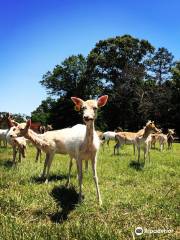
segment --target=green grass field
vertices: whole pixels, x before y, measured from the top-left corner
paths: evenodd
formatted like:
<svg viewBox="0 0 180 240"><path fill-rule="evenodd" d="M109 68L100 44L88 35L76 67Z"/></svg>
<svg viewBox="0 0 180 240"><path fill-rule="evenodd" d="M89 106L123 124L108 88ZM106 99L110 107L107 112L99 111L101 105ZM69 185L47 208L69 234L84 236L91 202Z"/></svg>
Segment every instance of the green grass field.
<svg viewBox="0 0 180 240"><path fill-rule="evenodd" d="M23 239L27 240L32 239L50 239L54 240L59 239L96 240L117 239L121 240L136 239L178 239L179 224L178 211L180 200L178 195L179 177L180 144L175 143L172 150L166 150L161 153L157 150L151 150L151 162L144 165L138 166L134 161L132 146L123 146L120 156L112 156L113 144L112 142L110 148L106 147L104 152L100 149L98 160L98 172L99 182L103 205L100 207L97 202L95 189L90 166L88 172L83 171L83 188L84 200L82 204L77 204L78 194L78 187L75 163L72 170L71 183L70 188L65 188L65 184L68 170L68 156L56 155L50 172L50 180L48 184L44 184L38 177L43 167L43 161L35 164L35 150L32 146L28 148L27 157L19 164L13 166L11 162L11 148L6 149L0 148L0 239L15 239L19 240ZM137 226L150 230L170 230L170 233L145 233L140 236L135 235L134 230Z"/></svg>

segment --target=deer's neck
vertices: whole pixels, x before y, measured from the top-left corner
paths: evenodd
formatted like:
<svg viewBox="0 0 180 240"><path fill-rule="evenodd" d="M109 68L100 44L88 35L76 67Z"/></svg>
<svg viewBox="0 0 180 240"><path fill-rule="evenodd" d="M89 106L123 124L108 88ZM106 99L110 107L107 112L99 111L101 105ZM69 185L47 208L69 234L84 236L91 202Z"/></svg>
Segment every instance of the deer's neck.
<svg viewBox="0 0 180 240"><path fill-rule="evenodd" d="M42 135L43 134L38 134L33 131L30 129L28 129L27 134L26 133L25 137L30 140L33 144L34 145L38 148L43 150L47 148L47 146L48 146L46 141L41 137Z"/></svg>
<svg viewBox="0 0 180 240"><path fill-rule="evenodd" d="M87 150L91 149L93 144L94 128L94 121L91 121L91 123L87 125L86 126L86 134L84 142L84 148Z"/></svg>
<svg viewBox="0 0 180 240"><path fill-rule="evenodd" d="M143 138L147 138L151 133L150 129L146 128L144 129Z"/></svg>
<svg viewBox="0 0 180 240"><path fill-rule="evenodd" d="M173 139L173 135L170 133L167 134L167 139Z"/></svg>
<svg viewBox="0 0 180 240"><path fill-rule="evenodd" d="M9 119L5 120L7 121L7 125L9 129L13 126L12 125Z"/></svg>

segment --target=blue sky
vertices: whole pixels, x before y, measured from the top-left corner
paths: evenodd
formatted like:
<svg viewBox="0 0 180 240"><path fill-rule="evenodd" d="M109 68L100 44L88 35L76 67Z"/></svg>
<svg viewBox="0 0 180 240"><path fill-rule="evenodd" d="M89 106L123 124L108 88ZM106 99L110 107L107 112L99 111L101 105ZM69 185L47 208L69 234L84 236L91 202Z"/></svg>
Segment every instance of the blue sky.
<svg viewBox="0 0 180 240"><path fill-rule="evenodd" d="M81 53L86 56L98 41L107 38L125 34L129 34L140 39L146 39L157 48L160 47L165 47L174 55L176 60L180 59L180 0L153 0L149 1L141 0L128 0L124 1L120 0L103 1L99 0L8 0L0 0L0 93L0 111L6 111L14 113L24 113L28 115L40 105L41 101L47 98L46 91L39 83L43 76L48 70L52 70L55 65L59 64L68 56Z"/></svg>

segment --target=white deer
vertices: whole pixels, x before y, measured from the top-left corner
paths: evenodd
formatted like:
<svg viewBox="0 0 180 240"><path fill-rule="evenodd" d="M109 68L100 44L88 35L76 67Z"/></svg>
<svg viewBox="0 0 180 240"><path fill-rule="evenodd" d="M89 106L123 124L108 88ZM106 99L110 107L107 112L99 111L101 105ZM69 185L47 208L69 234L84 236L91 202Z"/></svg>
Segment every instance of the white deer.
<svg viewBox="0 0 180 240"><path fill-rule="evenodd" d="M22 157L25 158L26 156L27 141L29 141L26 138L22 137L16 137L18 138L11 139L9 143L9 140L8 143L12 145L13 149L13 163L15 163L16 159L17 151L19 154L19 162L21 162ZM8 136L7 137L8 139Z"/></svg>
<svg viewBox="0 0 180 240"><path fill-rule="evenodd" d="M158 138L160 146L160 151L162 152L165 147L165 144L169 143L168 144L168 149L171 149L172 148L172 144L174 140L173 133L174 135L174 129L168 129L168 133L167 135L162 133L160 134L159 134Z"/></svg>
<svg viewBox="0 0 180 240"><path fill-rule="evenodd" d="M26 139L23 137L21 137L11 138L11 129L12 128L8 129L6 136L7 142L12 146L13 152L13 163L17 162L16 161L17 152L19 155L19 162L21 162L21 159L22 157L25 158L25 154L27 143L27 139ZM21 125L25 126L25 123L21 124ZM15 122L11 123L14 124L14 123ZM14 126L13 124L12 126ZM16 125L17 127L17 124Z"/></svg>
<svg viewBox="0 0 180 240"><path fill-rule="evenodd" d="M50 131L43 134L38 134L34 132L30 129L31 121L29 120L27 121L26 126L19 125L19 126L10 128L11 133L11 137L24 136L29 139L32 143L46 153L46 157L42 177L46 176L46 181L47 183L50 168L53 158L56 153L63 154L69 154L70 158L69 172L67 184L68 186L70 179L70 174L72 165L72 161L73 157L76 160L78 173L79 187L79 200L82 201L82 160L91 160L94 180L95 182L96 190L99 203L100 204L102 203L99 189L97 173L96 169L97 159L97 152L100 145L100 141L98 136L94 128L94 123L96 116L96 112L98 108L103 106L107 103L108 96L104 95L96 100L91 100L83 101L82 99L75 97L70 98L75 104L76 110L82 110L83 114L83 118L85 125L79 124L71 128L66 128L66 129Z"/></svg>
<svg viewBox="0 0 180 240"><path fill-rule="evenodd" d="M9 128L7 133L6 136L7 142L12 146L13 152L13 161L15 164L17 152L19 152L19 162L21 161L21 157L24 157L25 159L25 153L26 147L28 140L23 137L18 137L12 141L11 137L12 133L12 127L22 128L26 126L26 123L18 123L12 119L11 115L8 113L6 116L5 120L7 121L7 124ZM36 161L35 159L36 163L40 157L40 163L41 161L41 150L38 148L36 148Z"/></svg>
<svg viewBox="0 0 180 240"><path fill-rule="evenodd" d="M7 142L6 138L7 132L10 130L8 129L0 129L0 146L2 146L1 142L3 142L3 146L6 147L7 147Z"/></svg>
<svg viewBox="0 0 180 240"><path fill-rule="evenodd" d="M115 138L116 132L110 131L106 131L108 132L104 132L102 135L103 145L106 141L107 143L108 147L109 145L110 140L115 140Z"/></svg>
<svg viewBox="0 0 180 240"><path fill-rule="evenodd" d="M158 135L158 137L160 148L161 153L165 147L165 146L167 143L167 135L162 133Z"/></svg>

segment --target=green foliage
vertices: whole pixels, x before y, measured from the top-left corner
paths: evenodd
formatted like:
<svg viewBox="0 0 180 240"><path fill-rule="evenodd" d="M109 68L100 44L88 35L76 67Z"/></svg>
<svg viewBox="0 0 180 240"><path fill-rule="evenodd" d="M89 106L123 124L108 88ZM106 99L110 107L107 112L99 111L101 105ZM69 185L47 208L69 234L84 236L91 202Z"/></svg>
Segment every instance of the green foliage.
<svg viewBox="0 0 180 240"><path fill-rule="evenodd" d="M150 73L150 78L156 80L154 81L160 85L167 80L169 80L170 79L171 69L174 63L173 62L173 55L165 48L158 48L158 49L146 62L148 66L148 68L147 68Z"/></svg>
<svg viewBox="0 0 180 240"><path fill-rule="evenodd" d="M0 128L5 128L9 127L7 125L7 120L6 122L7 116L6 118L7 114L10 114L7 112L0 112ZM11 114L12 118L17 122L21 123L26 121L27 118L29 118L27 115L18 113L19 114Z"/></svg>
<svg viewBox="0 0 180 240"><path fill-rule="evenodd" d="M138 112L133 110L138 109L141 99L141 90L143 85L145 74L145 69L144 62L148 54L152 53L154 49L152 45L147 41L134 38L128 35L125 35L121 37L112 38L102 41L98 42L95 47L90 53L88 57L88 67L90 66L91 71L93 76L95 76L98 80L102 82L103 88L102 93L106 93L110 96L107 107L103 111L104 115L104 119L107 119L107 124L110 129L114 129L118 126L120 126L124 129L128 128L131 129L136 128L142 125L141 117L140 117ZM108 116L111 111L111 117Z"/></svg>
<svg viewBox="0 0 180 240"><path fill-rule="evenodd" d="M31 117L32 121L36 122L40 122L44 125L46 125L50 123L51 123L51 112L56 104L56 101L53 99L49 97L47 99L42 101L42 102L38 107L36 110L31 113Z"/></svg>
<svg viewBox="0 0 180 240"><path fill-rule="evenodd" d="M135 130L140 128L150 119L155 120L157 124L165 129L170 128L175 128L179 134L180 132L178 125L179 117L179 102L179 62L174 69L173 56L166 48L162 47L156 50L147 40L141 40L128 35L124 35L99 41L86 58L81 55L71 56L65 59L61 64L56 66L52 71L45 74L40 82L46 89L50 95L56 96L56 100L44 100L32 115L33 119L38 119L44 122L53 123L54 128L60 128L74 125L75 124L81 122L80 114L74 111L70 98L72 96L77 96L83 99L96 98L101 95L105 94L109 95L108 105L101 109L96 122L96 128L103 130L113 130L119 126L128 130Z"/></svg>
<svg viewBox="0 0 180 240"><path fill-rule="evenodd" d="M88 57L88 67L90 67L92 72L99 78L106 81L106 84L113 85L114 89L118 88L122 83L128 85L130 81L134 82L138 81L142 79L144 75L144 68L143 61L148 53L152 53L154 49L152 45L147 41L134 38L129 35L125 35L123 36L114 38L110 38L106 40L100 41L96 44L95 48L91 51Z"/></svg>
<svg viewBox="0 0 180 240"><path fill-rule="evenodd" d="M62 97L61 98L57 100L56 104L53 109L52 109L50 118L50 122L53 126L53 128L58 129L69 127L81 122L82 120L80 113L75 111L74 109L74 105L71 100L70 98Z"/></svg>
<svg viewBox="0 0 180 240"><path fill-rule="evenodd" d="M25 121L28 116L27 115L18 113L19 114L12 114L13 119L18 122L20 123Z"/></svg>
<svg viewBox="0 0 180 240"><path fill-rule="evenodd" d="M179 135L180 135L180 124L179 126L180 118L180 61L178 61L175 66L172 70L172 76L173 74L172 83L172 95L171 104L171 108L170 110L172 123L174 124L174 127Z"/></svg>
<svg viewBox="0 0 180 240"><path fill-rule="evenodd" d="M63 97L69 98L74 95L75 96L83 97L84 96L89 96L92 94L90 90L93 86L88 77L87 70L87 60L81 54L76 56L73 55L64 60L61 65L57 65L53 70L52 72L49 72L43 76L43 80L39 82L47 89L49 94L57 95Z"/></svg>
<svg viewBox="0 0 180 240"><path fill-rule="evenodd" d="M174 68L172 68L173 79L172 77L173 80L173 83L175 88L178 93L180 93L180 61L179 61L177 62L176 63Z"/></svg>
<svg viewBox="0 0 180 240"><path fill-rule="evenodd" d="M11 239L26 240L38 239L65 240L91 240L104 239L111 240L124 239L128 240L135 239L158 239L162 240L167 239L177 239L179 222L178 218L179 196L178 192L179 184L179 165L180 145L175 143L172 150L165 150L161 153L157 150L151 150L151 162L140 168L135 164L132 146L123 146L119 156L112 156L114 144L110 144L110 149L106 145L104 151L100 148L98 159L97 169L100 187L103 203L102 208L97 204L96 193L90 165L88 172L85 172L83 167L83 193L85 197L82 204L75 204L77 196L78 186L76 166L75 162L72 170L70 189L64 188L67 176L69 157L62 155L55 155L50 174L50 180L48 184L41 182L38 177L43 167L43 163L35 163L35 148L29 147L27 153L27 157L20 163L13 167L9 160L12 156L12 151L8 146L8 150L0 148L0 224L1 228L0 235L0 239L7 240ZM145 234L137 238L134 233L134 229L138 226L149 229L172 229L174 233L168 234Z"/></svg>

